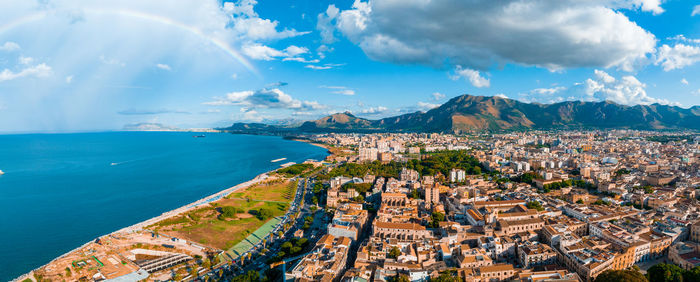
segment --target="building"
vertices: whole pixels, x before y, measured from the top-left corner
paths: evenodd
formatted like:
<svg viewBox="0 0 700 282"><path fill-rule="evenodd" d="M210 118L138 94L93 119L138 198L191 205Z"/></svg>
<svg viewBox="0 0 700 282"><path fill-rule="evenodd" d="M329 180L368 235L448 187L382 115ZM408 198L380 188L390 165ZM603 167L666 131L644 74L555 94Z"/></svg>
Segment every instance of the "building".
<svg viewBox="0 0 700 282"><path fill-rule="evenodd" d="M541 266L546 265L555 264L557 255L556 253L550 246L536 242L526 241L523 245L519 245L517 250L518 254L518 260L520 264L523 268L531 268L537 266Z"/></svg>
<svg viewBox="0 0 700 282"><path fill-rule="evenodd" d="M430 185L426 187L425 188L425 202L431 204L439 204L440 202L440 190L438 184L433 184L435 185Z"/></svg>
<svg viewBox="0 0 700 282"><path fill-rule="evenodd" d="M328 225L328 234L338 237L347 237L355 240L359 237L367 222L368 218L368 212L362 209L362 204L352 203L343 203L336 210L332 221Z"/></svg>
<svg viewBox="0 0 700 282"><path fill-rule="evenodd" d="M464 182L466 178L466 174L464 170L458 169L454 169L450 170L450 182Z"/></svg>
<svg viewBox="0 0 700 282"><path fill-rule="evenodd" d="M309 279L315 281L334 281L337 275L341 274L346 265L351 239L347 237L338 237L328 234L322 237L317 243L313 250L301 259L297 265L289 272L285 274L287 279Z"/></svg>

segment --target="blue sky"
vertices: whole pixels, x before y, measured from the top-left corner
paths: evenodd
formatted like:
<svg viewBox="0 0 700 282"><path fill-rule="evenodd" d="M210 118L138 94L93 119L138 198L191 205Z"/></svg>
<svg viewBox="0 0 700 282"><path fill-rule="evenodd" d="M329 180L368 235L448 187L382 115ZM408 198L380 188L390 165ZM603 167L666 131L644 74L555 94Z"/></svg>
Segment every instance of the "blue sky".
<svg viewBox="0 0 700 282"><path fill-rule="evenodd" d="M12 0L0 2L0 132L44 132L118 130L128 124L156 123L179 128L224 126L236 122L276 122L282 120L306 120L345 110L366 118L377 118L432 108L460 94L499 95L523 101L548 103L569 100L609 100L628 105L658 103L688 107L700 104L700 9L695 1L663 0L551 0L463 1L457 0L269 1L149 0L100 1L62 0Z"/></svg>

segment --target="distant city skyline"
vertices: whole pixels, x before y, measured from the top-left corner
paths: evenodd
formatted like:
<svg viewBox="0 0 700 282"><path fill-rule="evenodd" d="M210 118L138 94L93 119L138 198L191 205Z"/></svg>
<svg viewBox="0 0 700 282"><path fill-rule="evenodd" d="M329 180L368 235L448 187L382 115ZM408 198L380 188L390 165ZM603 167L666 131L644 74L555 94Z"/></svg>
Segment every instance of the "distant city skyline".
<svg viewBox="0 0 700 282"><path fill-rule="evenodd" d="M700 5L694 1L632 0L575 1L571 0L505 1L398 1L378 0L356 1L217 1L213 0L153 1L29 1L12 0L0 2L0 132L48 132L118 130L128 124L155 123L182 128L227 126L234 122L266 122L284 119L308 120L336 112L349 111L358 116L373 119L421 110L425 111L461 94L502 96L523 101L547 103L569 100L601 101L608 100L627 105L659 103L690 107L700 103Z"/></svg>

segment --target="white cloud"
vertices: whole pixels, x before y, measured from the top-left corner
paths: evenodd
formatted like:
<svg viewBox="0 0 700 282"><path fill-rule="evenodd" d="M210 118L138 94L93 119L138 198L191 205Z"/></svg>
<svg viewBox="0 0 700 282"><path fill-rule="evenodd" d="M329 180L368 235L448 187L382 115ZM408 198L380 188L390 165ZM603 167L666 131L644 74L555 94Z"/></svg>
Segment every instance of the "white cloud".
<svg viewBox="0 0 700 282"><path fill-rule="evenodd" d="M109 58L103 55L102 54L99 58L101 62L107 65L115 65L123 67L127 66L126 65L126 63L114 58Z"/></svg>
<svg viewBox="0 0 700 282"><path fill-rule="evenodd" d="M441 99L445 98L445 95L441 93L437 92L435 92L431 94L432 100L437 101L441 100Z"/></svg>
<svg viewBox="0 0 700 282"><path fill-rule="evenodd" d="M269 61L274 60L278 58L284 58L288 59L308 52L308 49L304 47L300 47L293 45L288 47L283 50L278 50L268 46L257 43L245 45L242 48L242 52L247 56L253 59L258 60L262 60Z"/></svg>
<svg viewBox="0 0 700 282"><path fill-rule="evenodd" d="M499 97L505 99L509 99L509 97L502 93L499 93L495 95L495 97Z"/></svg>
<svg viewBox="0 0 700 282"><path fill-rule="evenodd" d="M531 90L532 93L540 95L553 95L561 92L567 89L565 88L567 87L560 86L559 87L545 88L539 88Z"/></svg>
<svg viewBox="0 0 700 282"><path fill-rule="evenodd" d="M19 45L18 44L14 42L13 42L10 41L6 42L2 45L0 45L0 51L7 51L7 52L20 50L21 49Z"/></svg>
<svg viewBox="0 0 700 282"><path fill-rule="evenodd" d="M342 89L344 90L340 90L332 91L332 93L344 95L346 95L350 96L355 95L355 91L351 89Z"/></svg>
<svg viewBox="0 0 700 282"><path fill-rule="evenodd" d="M309 31L301 32L291 29L284 29L280 31L277 30L279 22L260 18L258 14L254 11L254 7L258 2L254 0L242 0L234 3L230 2L223 3L223 10L231 14L232 16L232 29L236 31L240 37L251 40L270 40L281 39L298 36L310 33Z"/></svg>
<svg viewBox="0 0 700 282"><path fill-rule="evenodd" d="M630 71L646 61L656 45L656 37L628 19L619 9L639 9L657 14L663 12L659 0L611 0L607 1L553 0L524 1L518 0L495 1L487 0L465 1L461 0L429 1L414 0L410 1L374 0L366 2L356 0L351 9L341 11L336 20L336 28L357 45L372 59L396 63L417 63L439 67L446 63L472 69L483 70L495 64L513 63L538 66L554 70L564 68L587 67L616 67Z"/></svg>
<svg viewBox="0 0 700 282"><path fill-rule="evenodd" d="M486 87L490 87L490 80L481 76L479 71L462 67L458 65L455 69L455 75L449 76L453 80L457 80L460 78L464 78L468 80L473 86L479 88Z"/></svg>
<svg viewBox="0 0 700 282"><path fill-rule="evenodd" d="M430 110L431 109L436 108L440 106L440 104L439 104L424 102L419 101L417 104L418 108L419 108L424 111Z"/></svg>
<svg viewBox="0 0 700 282"><path fill-rule="evenodd" d="M29 65L33 63L34 61L35 60L31 57L20 56L19 59L19 63L23 65Z"/></svg>
<svg viewBox="0 0 700 282"><path fill-rule="evenodd" d="M657 56L656 65L661 65L665 71L670 71L676 69L680 69L700 61L700 47L681 44L677 44L672 47L668 45L664 44L659 49Z"/></svg>
<svg viewBox="0 0 700 282"><path fill-rule="evenodd" d="M0 82L12 80L24 77L34 77L41 78L50 76L52 73L51 67L43 63L38 65L25 68L18 72L14 72L8 69L4 69L0 74Z"/></svg>
<svg viewBox="0 0 700 282"><path fill-rule="evenodd" d="M684 78L682 78L681 81L682 84L687 85L690 83Z"/></svg>
<svg viewBox="0 0 700 282"><path fill-rule="evenodd" d="M695 5L691 14L691 16L694 16L700 14L700 5L696 5L696 7Z"/></svg>
<svg viewBox="0 0 700 282"><path fill-rule="evenodd" d="M315 70L326 70L341 66L342 66L346 64L337 64L327 63L329 64L317 65L306 65L305 68L307 68Z"/></svg>
<svg viewBox="0 0 700 282"><path fill-rule="evenodd" d="M339 13L339 9L335 5L331 4L324 13L320 13L317 18L317 24L316 28L320 33L322 39L322 43L327 44L333 44L336 40L335 35L334 37L335 28L331 22L337 17Z"/></svg>
<svg viewBox="0 0 700 282"><path fill-rule="evenodd" d="M65 81L68 84L72 83L74 76L72 75L68 75L70 76L66 76Z"/></svg>
<svg viewBox="0 0 700 282"><path fill-rule="evenodd" d="M344 86L327 86L323 85L318 87L321 88L332 89L331 93L335 94L339 94L344 95L351 96L356 94L355 91Z"/></svg>
<svg viewBox="0 0 700 282"><path fill-rule="evenodd" d="M671 102L665 99L661 99L650 97L646 92L646 85L633 76L622 76L619 80L606 72L601 70L595 70L592 78L580 83L576 83L571 87L567 88L562 86L550 88L539 88L520 95L521 100L548 103L553 103L565 101L579 100L584 101L612 101L624 105L651 104L655 103L673 105L680 105L677 103Z"/></svg>
<svg viewBox="0 0 700 282"><path fill-rule="evenodd" d="M231 76L231 78L235 80L238 79L238 74L237 73L233 73Z"/></svg>
<svg viewBox="0 0 700 282"><path fill-rule="evenodd" d="M173 69L168 65L166 64L157 63L159 64L156 64L156 67L163 70L170 71Z"/></svg>
<svg viewBox="0 0 700 282"><path fill-rule="evenodd" d="M660 14L666 11L661 7L662 1L663 0L632 0L631 5L635 7L640 7L642 11L648 12L652 12L655 16L656 15Z"/></svg>
<svg viewBox="0 0 700 282"><path fill-rule="evenodd" d="M700 39L688 38L683 35L684 34L680 34L675 36L666 38L669 40L671 40L681 42L692 43L696 44L700 44Z"/></svg>
<svg viewBox="0 0 700 282"><path fill-rule="evenodd" d="M293 98L278 88L265 88L254 91L241 91L228 93L225 97L219 97L212 101L203 103L206 105L219 106L231 105L243 107L241 109L249 110L259 108L284 109L305 110L318 110L326 107L315 101L301 101Z"/></svg>
<svg viewBox="0 0 700 282"><path fill-rule="evenodd" d="M387 108L382 106L378 106L376 107L372 107L365 109L361 110L360 113L362 114L375 115L384 113L389 109Z"/></svg>
<svg viewBox="0 0 700 282"><path fill-rule="evenodd" d="M308 60L304 58L298 57L287 57L289 58L284 58L283 61L292 61L304 63L317 63L321 61L317 59Z"/></svg>

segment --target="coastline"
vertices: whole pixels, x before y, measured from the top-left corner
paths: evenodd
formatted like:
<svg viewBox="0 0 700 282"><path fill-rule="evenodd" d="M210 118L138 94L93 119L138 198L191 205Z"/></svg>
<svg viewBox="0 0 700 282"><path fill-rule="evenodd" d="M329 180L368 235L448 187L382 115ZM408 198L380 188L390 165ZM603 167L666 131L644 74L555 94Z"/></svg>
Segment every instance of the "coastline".
<svg viewBox="0 0 700 282"><path fill-rule="evenodd" d="M238 184L198 200L178 208L165 212L160 215L154 217L134 224L109 233L99 236L95 239L119 233L141 231L145 227L166 219L183 214L202 205L215 201L222 198L227 195L249 187L262 181L267 179L270 173L275 171L275 169L260 174L250 180ZM11 281L21 281L28 278L32 279L34 271L42 268L74 252L83 248L93 241L88 241L83 244L61 255L42 265L35 268Z"/></svg>
<svg viewBox="0 0 700 282"><path fill-rule="evenodd" d="M178 216L209 203L217 201L230 194L240 190L244 190L269 178L271 173L280 168L278 167L262 173L247 181L235 185L175 209L164 212L159 215L102 235L96 237L92 240L86 242L56 257L44 264L36 267L10 281L21 281L28 279L35 281L33 275L35 271L42 269L63 258L77 251L82 249L92 243L97 239L120 233L133 233L145 230L146 227L166 219ZM334 155L328 146L308 140L298 139L293 139L293 141L297 141L309 144L326 149L328 157Z"/></svg>

